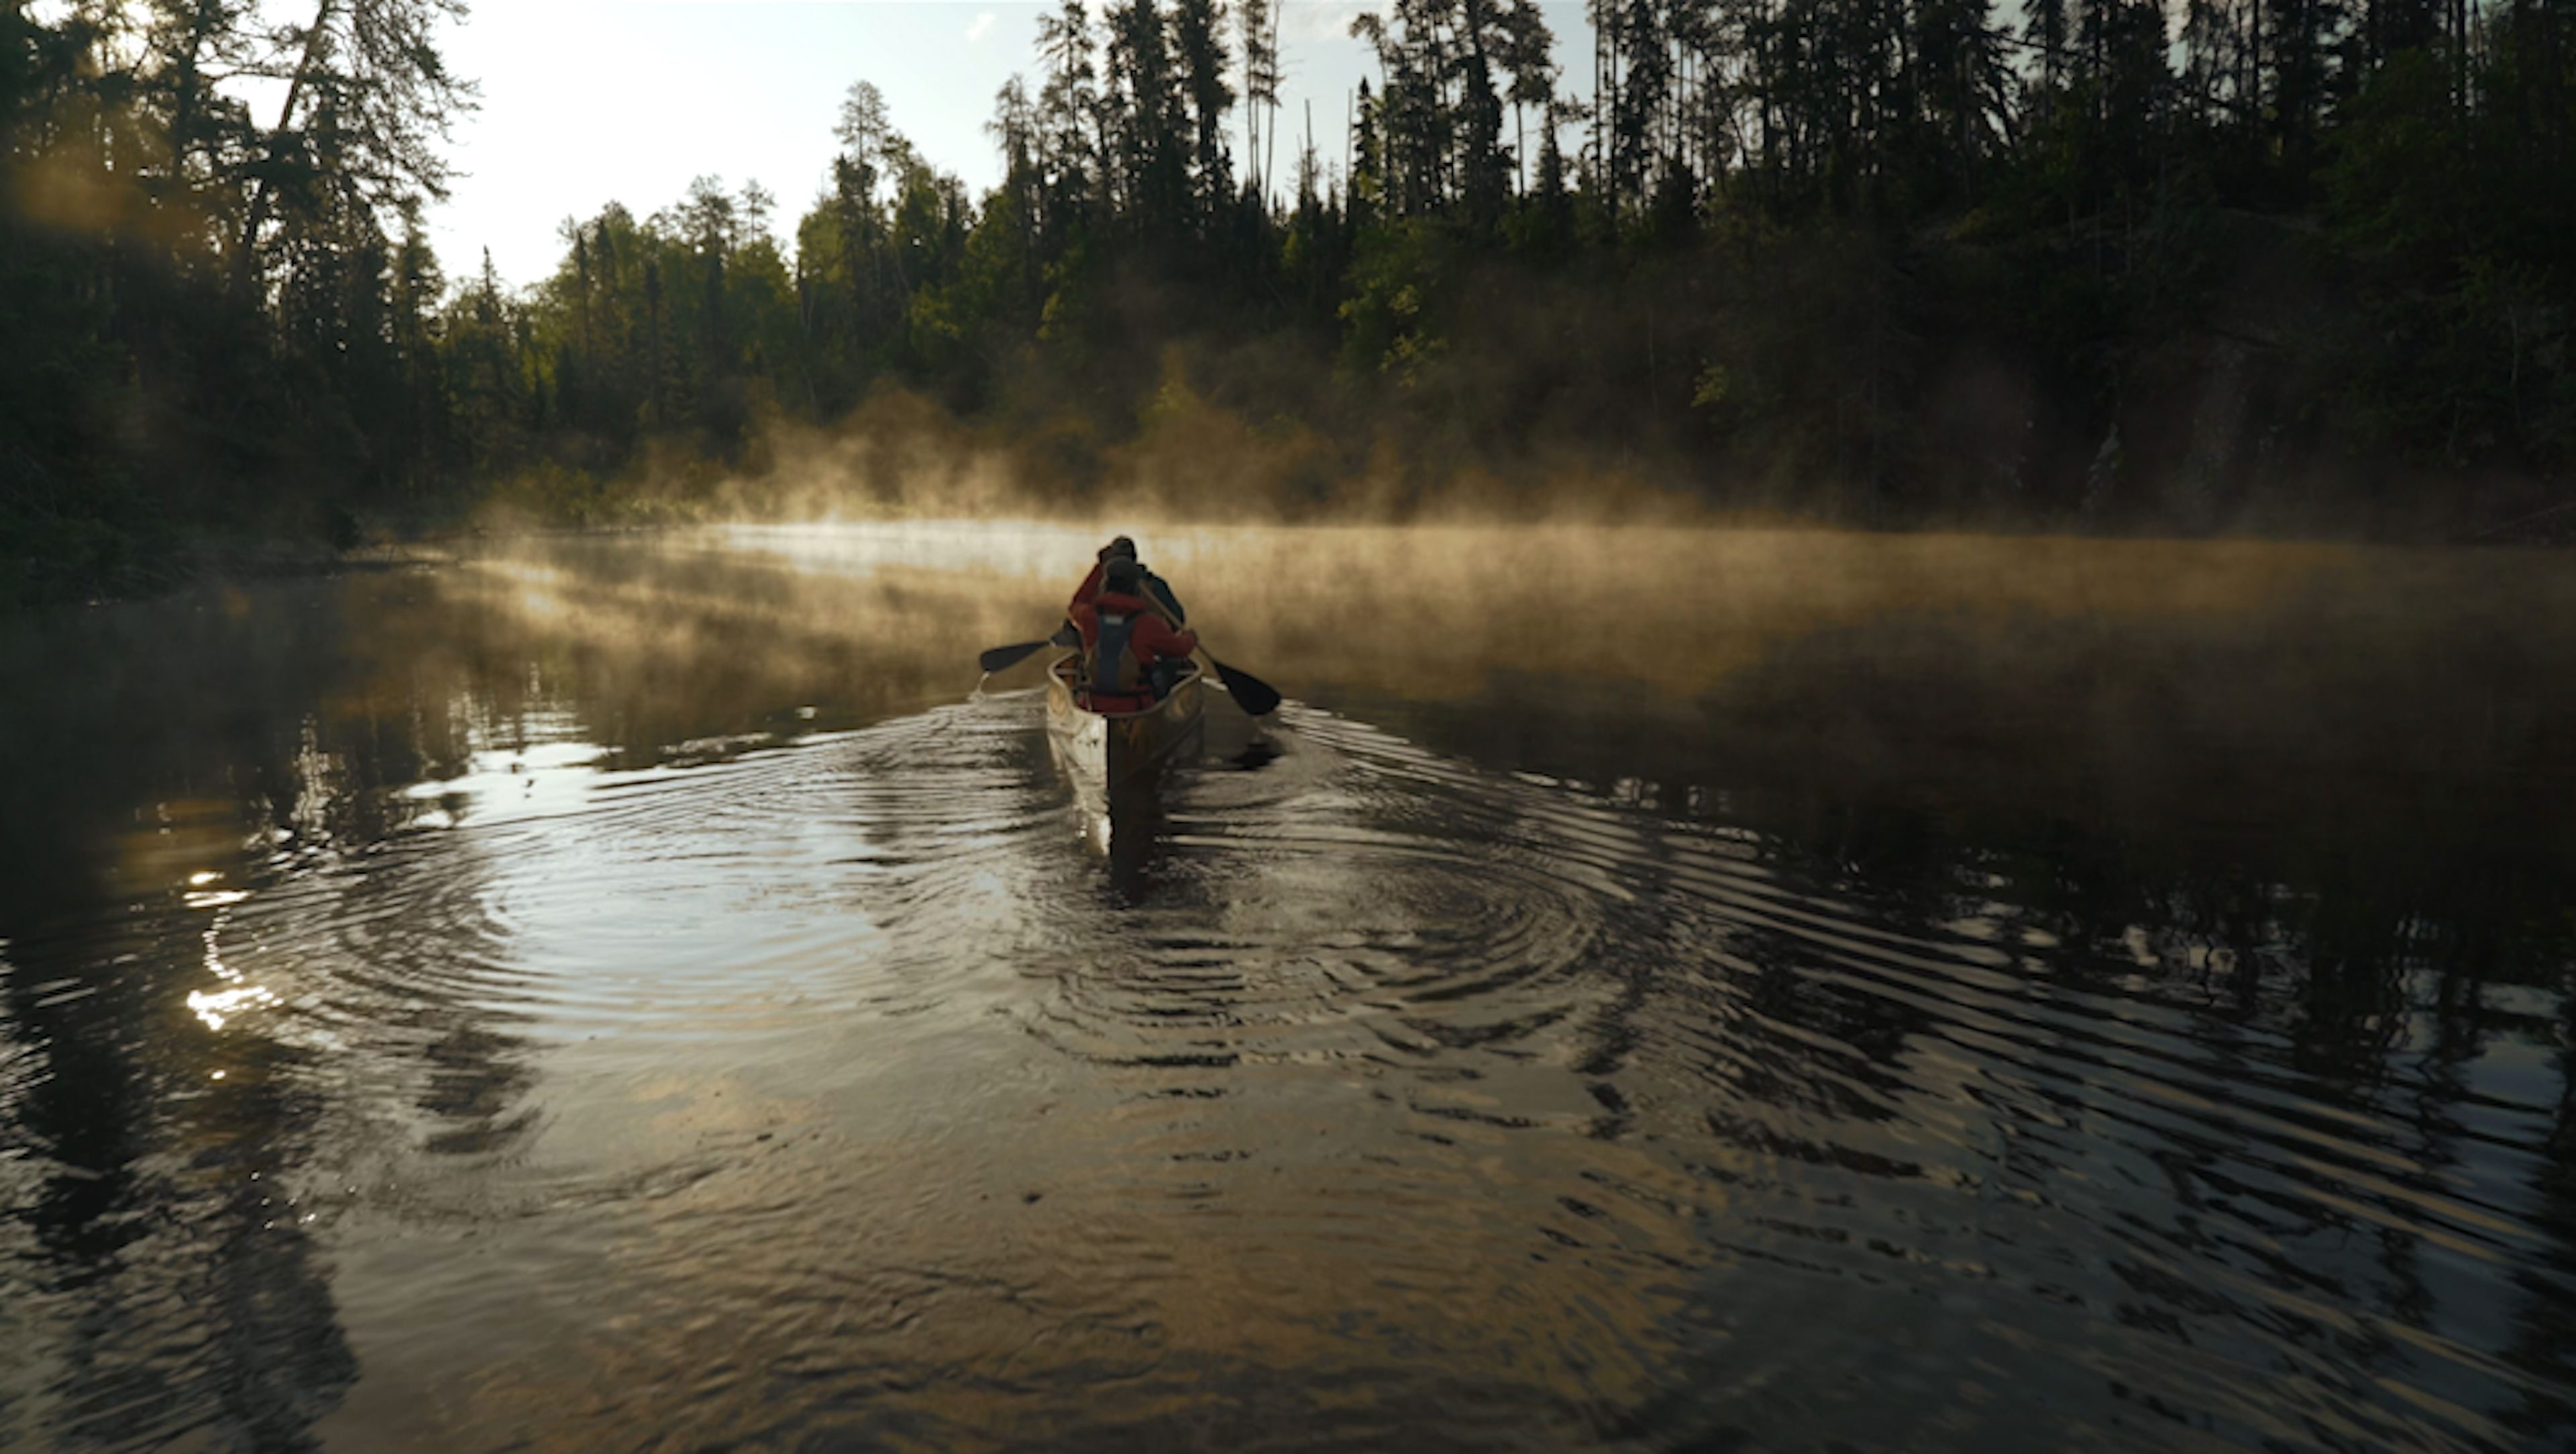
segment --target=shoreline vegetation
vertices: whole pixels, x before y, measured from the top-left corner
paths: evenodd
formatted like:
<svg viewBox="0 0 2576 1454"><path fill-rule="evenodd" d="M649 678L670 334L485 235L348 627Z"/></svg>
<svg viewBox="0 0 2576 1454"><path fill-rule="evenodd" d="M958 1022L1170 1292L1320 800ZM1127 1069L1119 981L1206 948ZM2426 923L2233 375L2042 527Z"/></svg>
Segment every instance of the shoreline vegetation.
<svg viewBox="0 0 2576 1454"><path fill-rule="evenodd" d="M704 177L662 210L565 219L554 274L513 289L488 265L457 279L425 243L421 209L445 188L444 122L474 99L434 45L462 0L309 0L295 16L229 0L0 6L0 610L363 561L459 531L987 511L1228 521L1574 519L2551 545L2576 532L2576 10L2563 0L2036 0L2008 19L1982 0L1593 0L1584 33L1560 37L1522 0L1395 0L1357 25L1380 64L1352 101L1350 134L1318 137L1280 114L1277 0L1072 0L1045 20L1031 68L994 98L1005 182L980 198L916 149L864 79L843 102L831 183L790 220L763 189ZM284 83L258 115L228 84L253 75Z"/></svg>

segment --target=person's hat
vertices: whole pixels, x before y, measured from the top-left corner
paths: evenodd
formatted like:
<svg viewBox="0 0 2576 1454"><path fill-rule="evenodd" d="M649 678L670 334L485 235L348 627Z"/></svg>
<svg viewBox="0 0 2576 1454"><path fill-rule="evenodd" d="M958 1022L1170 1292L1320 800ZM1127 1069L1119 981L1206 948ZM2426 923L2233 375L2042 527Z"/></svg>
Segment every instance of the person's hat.
<svg viewBox="0 0 2576 1454"><path fill-rule="evenodd" d="M1128 595L1140 585L1143 572L1140 563L1131 555L1110 557L1103 564L1103 589Z"/></svg>
<svg viewBox="0 0 2576 1454"><path fill-rule="evenodd" d="M1098 552L1098 560L1104 563L1114 558L1123 557L1132 560L1138 556L1137 548L1133 539L1123 534L1114 538Z"/></svg>

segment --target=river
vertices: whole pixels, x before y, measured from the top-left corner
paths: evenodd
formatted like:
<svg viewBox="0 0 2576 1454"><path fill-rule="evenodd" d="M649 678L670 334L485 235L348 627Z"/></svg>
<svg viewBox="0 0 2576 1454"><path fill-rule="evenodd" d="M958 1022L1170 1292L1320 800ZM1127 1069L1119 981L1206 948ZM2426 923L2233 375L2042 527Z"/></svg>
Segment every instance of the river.
<svg viewBox="0 0 2576 1454"><path fill-rule="evenodd" d="M1036 662L979 681L977 651L1046 634L1104 531L931 522L489 542L451 563L228 588L0 624L0 1337L0 1446L35 1449L845 1449L2544 1450L2576 1436L2576 559L2545 553L1655 529L1139 530L1217 657L1286 694L1267 721L1218 703L1206 757L1111 825L1092 821L1049 758Z"/></svg>

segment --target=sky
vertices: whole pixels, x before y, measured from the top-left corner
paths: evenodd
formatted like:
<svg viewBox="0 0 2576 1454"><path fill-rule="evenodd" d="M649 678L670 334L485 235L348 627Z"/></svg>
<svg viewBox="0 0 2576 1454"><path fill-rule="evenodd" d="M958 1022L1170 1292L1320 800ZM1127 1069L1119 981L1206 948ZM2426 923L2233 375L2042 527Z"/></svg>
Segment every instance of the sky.
<svg viewBox="0 0 2576 1454"><path fill-rule="evenodd" d="M755 179L778 200L769 226L785 245L827 178L839 105L853 83L865 79L882 90L893 122L935 167L958 175L978 198L1001 180L998 150L986 131L998 89L1016 72L1037 90L1036 21L1056 5L1028 0L478 0L468 21L447 33L443 50L452 72L480 83L481 110L456 121L447 154L459 172L449 201L430 210L431 240L451 278L472 276L486 248L503 281L524 286L550 275L564 253L558 225L619 201L640 218L679 201L695 176L716 175L732 193ZM1361 9L1387 9L1386 0L1285 0L1280 33L1285 72L1275 173L1290 177L1309 99L1319 155L1338 168L1350 93L1375 62L1347 28ZM1579 3L1550 7L1562 66L1582 15ZM1241 158L1240 107L1230 119Z"/></svg>

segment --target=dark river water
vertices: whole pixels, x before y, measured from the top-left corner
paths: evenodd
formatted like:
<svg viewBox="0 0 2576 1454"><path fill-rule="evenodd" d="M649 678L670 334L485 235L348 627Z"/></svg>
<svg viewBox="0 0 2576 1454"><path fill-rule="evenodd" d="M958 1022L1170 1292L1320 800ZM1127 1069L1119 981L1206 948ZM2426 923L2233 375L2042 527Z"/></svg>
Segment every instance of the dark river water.
<svg viewBox="0 0 2576 1454"><path fill-rule="evenodd" d="M1050 759L1034 663L978 683L977 650L1045 635L1103 531L920 524L494 545L450 564L256 586L0 625L0 1446L34 1449L2564 1450L2576 1424L2576 557L2496 552L1666 531L1146 532L1212 651L1287 695L1267 723L1218 703L1206 760L1101 823Z"/></svg>

